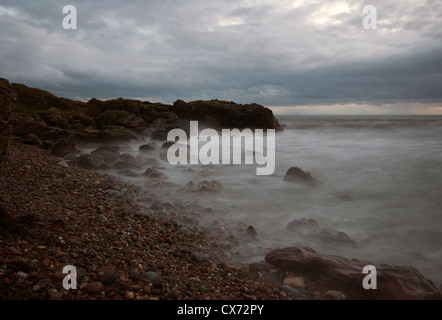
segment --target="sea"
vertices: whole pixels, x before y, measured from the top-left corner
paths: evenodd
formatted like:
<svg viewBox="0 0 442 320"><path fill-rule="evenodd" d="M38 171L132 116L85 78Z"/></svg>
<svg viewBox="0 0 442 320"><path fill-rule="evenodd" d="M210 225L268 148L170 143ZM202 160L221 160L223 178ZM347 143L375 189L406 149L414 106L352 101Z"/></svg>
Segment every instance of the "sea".
<svg viewBox="0 0 442 320"><path fill-rule="evenodd" d="M163 156L160 168L169 178L163 182L169 191L164 193L164 199L193 202L215 209L198 220L209 228L220 221L228 225L254 226L259 238L247 244L242 253L245 262L262 261L267 250L292 246L308 246L323 254L330 254L370 261L375 265L385 264L415 267L427 277L437 283L442 282L442 116L313 116L277 115L278 120L285 126L284 131L276 134L276 163L274 175L256 176L256 165L170 165ZM288 229L290 222L302 219L314 219L320 227L343 232L358 245L349 246L302 236ZM285 174L290 167L297 167L311 174L319 183L314 187L283 180ZM218 180L224 187L218 192L184 192L183 187L191 181ZM138 147L150 140L143 136L144 141L134 141L120 145L124 152L139 155ZM145 186L146 177L119 177L117 169L108 173L136 185Z"/></svg>

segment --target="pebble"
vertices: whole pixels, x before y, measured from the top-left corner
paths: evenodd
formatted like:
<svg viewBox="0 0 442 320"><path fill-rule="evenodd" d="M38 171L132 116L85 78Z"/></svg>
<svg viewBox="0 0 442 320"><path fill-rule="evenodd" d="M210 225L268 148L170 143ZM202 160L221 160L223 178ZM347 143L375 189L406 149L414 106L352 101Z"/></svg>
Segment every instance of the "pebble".
<svg viewBox="0 0 442 320"><path fill-rule="evenodd" d="M143 272L142 277L148 280L153 283L157 283L160 282L161 278L159 274L155 272L151 271L145 273L144 274Z"/></svg>
<svg viewBox="0 0 442 320"><path fill-rule="evenodd" d="M84 289L87 293L91 294L95 294L99 293L102 289L103 288L103 284L100 282L92 282L87 285L86 286Z"/></svg>
<svg viewBox="0 0 442 320"><path fill-rule="evenodd" d="M347 299L345 295L342 292L334 290L329 290L324 294L324 298L332 300L345 300Z"/></svg>
<svg viewBox="0 0 442 320"><path fill-rule="evenodd" d="M116 281L116 277L113 273L109 272L107 272L100 276L98 280L105 285L107 285L111 284Z"/></svg>
<svg viewBox="0 0 442 320"><path fill-rule="evenodd" d="M133 292L128 291L127 293L126 291L126 298L132 300L130 299L134 299L135 295Z"/></svg>
<svg viewBox="0 0 442 320"><path fill-rule="evenodd" d="M288 276L284 279L283 283L293 288L299 288L303 289L305 288L305 284L303 278L294 276Z"/></svg>
<svg viewBox="0 0 442 320"><path fill-rule="evenodd" d="M133 281L137 281L141 280L141 275L139 271L135 269L134 269L132 270L131 270L129 278L130 277Z"/></svg>

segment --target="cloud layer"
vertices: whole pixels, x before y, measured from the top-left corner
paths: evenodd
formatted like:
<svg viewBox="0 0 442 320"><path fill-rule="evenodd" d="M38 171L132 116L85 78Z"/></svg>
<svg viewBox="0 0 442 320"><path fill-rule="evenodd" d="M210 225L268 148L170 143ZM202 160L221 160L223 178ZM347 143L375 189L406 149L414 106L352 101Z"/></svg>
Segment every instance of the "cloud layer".
<svg viewBox="0 0 442 320"><path fill-rule="evenodd" d="M49 90L60 96L82 99L93 97L108 98L122 97L144 99L170 103L177 99L189 100L214 98L276 106L356 104L390 105L400 103L433 104L442 102L442 2L434 0L390 1L370 1L378 10L377 29L368 31L362 28L364 1L243 0L133 1L127 2L120 0L103 1L93 0L62 3L56 0L27 1L15 0L4 0L0 6L0 76L19 82ZM75 5L78 13L78 30L64 30L62 7L67 4Z"/></svg>

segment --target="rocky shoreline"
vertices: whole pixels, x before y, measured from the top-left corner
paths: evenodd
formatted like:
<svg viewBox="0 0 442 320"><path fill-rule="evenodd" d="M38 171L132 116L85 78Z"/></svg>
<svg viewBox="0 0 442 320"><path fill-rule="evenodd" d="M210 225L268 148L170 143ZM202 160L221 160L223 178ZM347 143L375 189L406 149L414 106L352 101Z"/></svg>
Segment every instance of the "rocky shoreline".
<svg viewBox="0 0 442 320"><path fill-rule="evenodd" d="M440 288L411 267L394 267L383 265L379 267L380 291L368 291L362 288L362 267L371 263L320 254L309 248L270 249L260 262L250 263L241 258L238 248L256 240L258 235L253 226L235 227L221 224L216 228L207 228L198 221L198 215L213 213L213 209L179 201L167 202L162 198L169 190L160 182L163 174L157 167L159 159L120 153L119 147L103 146L87 154L77 154L78 141L106 142L129 139L137 139L137 135L147 134L159 143L151 142L140 147L140 152L159 151L169 127L186 127L186 120L199 120L215 126L283 129L270 110L258 105L243 105L215 100L186 103L179 100L172 106L119 99L104 102L93 99L86 104L55 97L46 92L1 80L0 102L2 127L8 134L3 136L0 169L0 299L96 300L100 299L161 300L266 299L270 300L347 299L442 299ZM321 229L314 220L297 220L288 225L291 230L308 238L348 245L356 245L346 234L333 230ZM142 187L119 181L109 175L93 170L111 168L118 169L125 175L133 174L132 169L145 170L146 184ZM300 168L290 168L283 180L315 187L318 181ZM63 290L62 281L66 275L62 271L65 265L76 266L78 274L78 290ZM186 192L215 192L223 186L215 180L185 185ZM13 115L16 103L20 110Z"/></svg>

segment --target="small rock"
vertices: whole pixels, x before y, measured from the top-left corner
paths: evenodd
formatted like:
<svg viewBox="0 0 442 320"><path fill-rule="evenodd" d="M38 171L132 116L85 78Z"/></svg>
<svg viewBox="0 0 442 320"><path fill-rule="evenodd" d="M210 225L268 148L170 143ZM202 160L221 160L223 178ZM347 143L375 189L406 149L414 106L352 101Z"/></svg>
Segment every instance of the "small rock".
<svg viewBox="0 0 442 320"><path fill-rule="evenodd" d="M345 300L347 299L345 295L342 292L333 290L329 290L324 294L324 298L332 300Z"/></svg>
<svg viewBox="0 0 442 320"><path fill-rule="evenodd" d="M107 285L111 284L116 281L116 277L113 273L109 272L107 272L105 273L99 277L99 282L104 283L102 284Z"/></svg>
<svg viewBox="0 0 442 320"><path fill-rule="evenodd" d="M103 288L103 284L100 282L92 282L87 285L86 286L84 289L87 293L91 294L95 294L99 293L102 289Z"/></svg>
<svg viewBox="0 0 442 320"><path fill-rule="evenodd" d="M130 275L129 277L134 281L139 281L141 279L141 275L139 271L135 269L133 269L132 271L131 269Z"/></svg>
<svg viewBox="0 0 442 320"><path fill-rule="evenodd" d="M142 273L142 277L148 280L153 283L157 283L160 282L161 278L159 274L155 272L151 271L150 271L143 274Z"/></svg>
<svg viewBox="0 0 442 320"><path fill-rule="evenodd" d="M22 279L24 279L28 278L29 275L27 273L20 271L18 273L17 271L17 276Z"/></svg>
<svg viewBox="0 0 442 320"><path fill-rule="evenodd" d="M305 288L305 284L303 278L299 277L292 276L288 276L284 279L283 283L293 288L299 288L303 289Z"/></svg>
<svg viewBox="0 0 442 320"><path fill-rule="evenodd" d="M134 299L135 295L133 292L128 291L127 293L126 291L126 298L131 300Z"/></svg>

